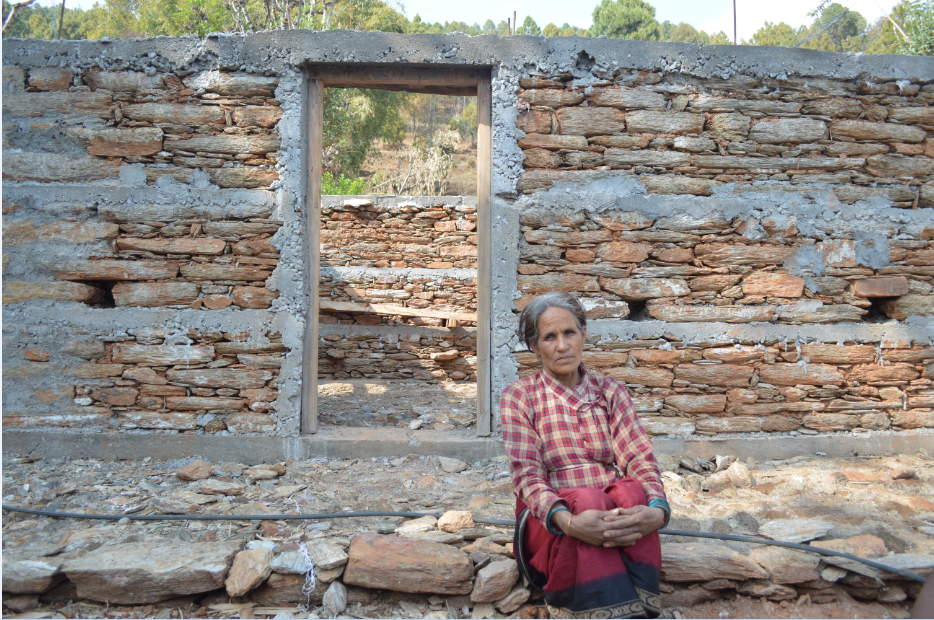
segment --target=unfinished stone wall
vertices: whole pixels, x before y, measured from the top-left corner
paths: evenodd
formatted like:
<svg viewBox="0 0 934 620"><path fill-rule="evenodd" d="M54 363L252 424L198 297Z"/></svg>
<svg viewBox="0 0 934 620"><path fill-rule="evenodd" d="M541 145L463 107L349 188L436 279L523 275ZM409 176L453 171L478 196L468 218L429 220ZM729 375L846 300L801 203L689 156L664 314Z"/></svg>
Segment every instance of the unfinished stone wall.
<svg viewBox="0 0 934 620"><path fill-rule="evenodd" d="M746 437L854 432L910 434L934 426L931 349L934 332L934 59L592 39L289 31L258 34L84 42L5 41L3 52L4 425L153 432L244 432L293 436L299 433L302 344L307 306L305 78L309 66L490 67L492 98L491 221L487 223L468 198L325 197L322 210L319 337L320 378L335 384L348 379L402 381L467 390L477 371L476 340L486 328L492 337L491 378L492 436L499 436L497 400L504 385L535 368L514 335L519 309L537 292L566 289L582 296L590 318L586 363L628 383L651 433L687 437L726 433ZM477 327L477 239L490 234L490 324ZM132 362L115 357L130 346L155 353Z"/></svg>
<svg viewBox="0 0 934 620"><path fill-rule="evenodd" d="M523 170L516 180L519 235L515 312L542 291L561 290L580 295L597 325L588 338L585 364L628 385L650 434L711 435L722 433L815 433L934 427L934 354L930 319L934 308L934 85L921 82L750 77L704 79L656 72L626 70L587 77L542 75L519 78L516 144L522 149ZM520 377L538 371L537 359L529 353L516 354ZM675 335L662 326L707 324L703 336L688 328Z"/></svg>

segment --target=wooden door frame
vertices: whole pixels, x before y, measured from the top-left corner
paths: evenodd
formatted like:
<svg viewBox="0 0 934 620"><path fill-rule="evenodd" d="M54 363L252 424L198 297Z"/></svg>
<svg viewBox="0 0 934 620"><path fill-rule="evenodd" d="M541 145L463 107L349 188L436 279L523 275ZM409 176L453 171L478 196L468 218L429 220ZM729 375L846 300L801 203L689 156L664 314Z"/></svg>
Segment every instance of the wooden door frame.
<svg viewBox="0 0 934 620"><path fill-rule="evenodd" d="M317 433L318 427L317 391L318 379L320 244L323 112L323 89L328 87L351 88L374 88L433 94L476 96L478 105L477 200L477 436L489 436L491 432L491 238L492 113L490 68L465 67L425 68L333 65L310 66L305 75L303 122L307 152L305 158L306 217L304 253L306 290L310 292L310 302L305 314L305 331L303 340L301 434Z"/></svg>

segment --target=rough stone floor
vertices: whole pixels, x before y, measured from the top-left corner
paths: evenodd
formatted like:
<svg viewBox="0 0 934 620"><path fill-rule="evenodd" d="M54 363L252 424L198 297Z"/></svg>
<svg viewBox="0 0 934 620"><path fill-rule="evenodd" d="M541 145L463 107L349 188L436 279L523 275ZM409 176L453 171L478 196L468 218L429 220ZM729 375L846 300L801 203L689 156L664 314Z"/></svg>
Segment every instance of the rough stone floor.
<svg viewBox="0 0 934 620"><path fill-rule="evenodd" d="M476 419L476 382L443 382L403 381L368 379L348 379L344 380L321 380L318 386L318 402L319 422L324 425L367 427L399 427L428 428L447 431L472 427Z"/></svg>
<svg viewBox="0 0 934 620"><path fill-rule="evenodd" d="M323 521L222 521L106 522L48 518L5 512L3 518L3 617L86 618L249 618L421 618L546 617L539 594L528 590L511 567L511 529L475 523L447 527L445 519L408 521L398 517L331 519ZM236 514L329 513L355 510L384 510L441 513L452 510L471 511L473 520L513 518L512 484L503 458L469 464L434 456L328 461L322 458L265 465L179 461L40 460L3 456L3 504L57 511L140 515L165 513ZM836 459L813 455L778 461L720 459L708 462L660 456L673 513L672 529L792 538L858 554L923 574L934 567L934 459L922 453L895 457ZM776 547L664 536L663 617L750 618L906 617L920 585L866 568L821 560L814 554L786 555ZM410 594L340 584L353 572L368 576L401 568L375 563L350 545L356 535L381 533L404 545L441 542L469 553L475 577L469 575L464 595ZM164 547L191 554L199 542L228 553L215 583L194 595L151 602L142 601L154 580L134 591L132 570L117 579L106 575L108 547L124 543L122 562L140 562L129 556ZM302 544L320 569L309 607L301 611L304 562ZM79 596L78 590L96 594L98 600ZM157 552L142 563L158 564ZM405 578L404 570L388 577ZM438 556L425 562L448 561ZM190 580L208 578L192 573Z"/></svg>

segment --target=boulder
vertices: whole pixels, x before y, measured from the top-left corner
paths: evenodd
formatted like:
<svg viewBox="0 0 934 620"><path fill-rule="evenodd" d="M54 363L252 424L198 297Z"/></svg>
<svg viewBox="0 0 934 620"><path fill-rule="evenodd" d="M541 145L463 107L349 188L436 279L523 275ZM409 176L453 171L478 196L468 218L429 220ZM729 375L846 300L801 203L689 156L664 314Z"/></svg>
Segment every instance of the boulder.
<svg viewBox="0 0 934 620"><path fill-rule="evenodd" d="M455 459L444 457L439 457L439 462L442 469L448 473L458 473L467 469L467 465L465 462Z"/></svg>
<svg viewBox="0 0 934 620"><path fill-rule="evenodd" d="M309 556L317 569L326 570L335 569L348 563L348 555L341 546L329 542L324 540L316 540L307 543L306 549Z"/></svg>
<svg viewBox="0 0 934 620"><path fill-rule="evenodd" d="M48 590L65 577L62 571L62 561L54 557L48 557L44 554L61 550L61 546L44 545L40 547L29 547L9 549L4 549L2 553L2 589L3 593L22 594L39 594Z"/></svg>
<svg viewBox="0 0 934 620"><path fill-rule="evenodd" d="M519 579L519 571L515 561L499 561L490 563L477 572L470 598L474 603L494 602L500 600L508 594Z"/></svg>
<svg viewBox="0 0 934 620"><path fill-rule="evenodd" d="M182 467L176 472L176 476L182 480L191 481L207 479L211 476L213 465L203 460L197 460L190 464Z"/></svg>
<svg viewBox="0 0 934 620"><path fill-rule="evenodd" d="M446 511L438 521L437 526L440 531L451 533L455 533L463 529L474 528L474 523L471 511Z"/></svg>
<svg viewBox="0 0 934 620"><path fill-rule="evenodd" d="M708 544L687 544L673 543L662 545L662 580L670 582L685 582L710 581L716 579L726 579L739 580L768 578L768 574L760 565L750 558L724 546Z"/></svg>
<svg viewBox="0 0 934 620"><path fill-rule="evenodd" d="M529 590L525 587L517 586L505 597L495 604L496 608L501 612L505 614L509 614L520 608L523 604L527 602L531 594Z"/></svg>
<svg viewBox="0 0 934 620"><path fill-rule="evenodd" d="M302 554L295 552L284 552L277 555L270 564L272 572L280 574L296 574L305 575L310 567L309 563Z"/></svg>
<svg viewBox="0 0 934 620"><path fill-rule="evenodd" d="M772 584L794 584L817 580L821 577L818 568L821 558L816 554L775 546L764 546L752 550L749 556L770 573Z"/></svg>
<svg viewBox="0 0 934 620"><path fill-rule="evenodd" d="M768 522L760 526L759 533L768 538L785 542L802 543L822 537L833 529L833 523L818 520L800 519L781 519Z"/></svg>
<svg viewBox="0 0 934 620"><path fill-rule="evenodd" d="M297 603L305 604L309 602L313 604L320 604L328 587L328 583L318 580L309 598L303 591L306 578L302 575L289 575L272 573L264 583L250 593L250 599L259 605L266 606L293 605Z"/></svg>
<svg viewBox="0 0 934 620"><path fill-rule="evenodd" d="M436 543L372 534L359 534L352 539L349 554L349 559L343 578L344 584L414 593L467 594L473 590L473 573L472 562L467 554L450 546Z"/></svg>
<svg viewBox="0 0 934 620"><path fill-rule="evenodd" d="M395 529L395 533L401 536L421 532L427 532L436 528L438 520L431 515L407 521Z"/></svg>
<svg viewBox="0 0 934 620"><path fill-rule="evenodd" d="M65 564L63 570L76 587L80 598L123 604L144 604L218 589L224 586L224 578L234 557L242 546L242 542L186 542L168 539L164 541L130 543L101 547Z"/></svg>
<svg viewBox="0 0 934 620"><path fill-rule="evenodd" d="M335 617L346 609L347 605L347 590L345 586L338 581L333 581L328 588L323 597L323 605L332 617Z"/></svg>
<svg viewBox="0 0 934 620"><path fill-rule="evenodd" d="M225 582L225 588L230 597L239 597L254 589L270 576L271 570L270 565L274 558L273 552L269 548L262 547L238 552Z"/></svg>

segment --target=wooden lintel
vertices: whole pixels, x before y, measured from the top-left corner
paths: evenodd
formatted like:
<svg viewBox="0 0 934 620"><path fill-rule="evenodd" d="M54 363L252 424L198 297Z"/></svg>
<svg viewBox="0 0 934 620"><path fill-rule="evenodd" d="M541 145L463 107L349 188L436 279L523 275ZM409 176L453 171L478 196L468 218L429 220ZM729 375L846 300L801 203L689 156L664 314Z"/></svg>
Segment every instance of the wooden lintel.
<svg viewBox="0 0 934 620"><path fill-rule="evenodd" d="M388 304L359 304L352 302L338 302L320 299L319 304L320 310L335 312L360 313L376 313L397 316L409 316L427 318L450 319L465 322L476 322L478 316L474 313L458 312L412 308Z"/></svg>
<svg viewBox="0 0 934 620"><path fill-rule="evenodd" d="M433 94L465 96L477 96L477 86L486 76L486 70L477 68L428 68L372 67L318 66L311 69L310 74L313 78L320 79L325 87L346 88L370 88Z"/></svg>

